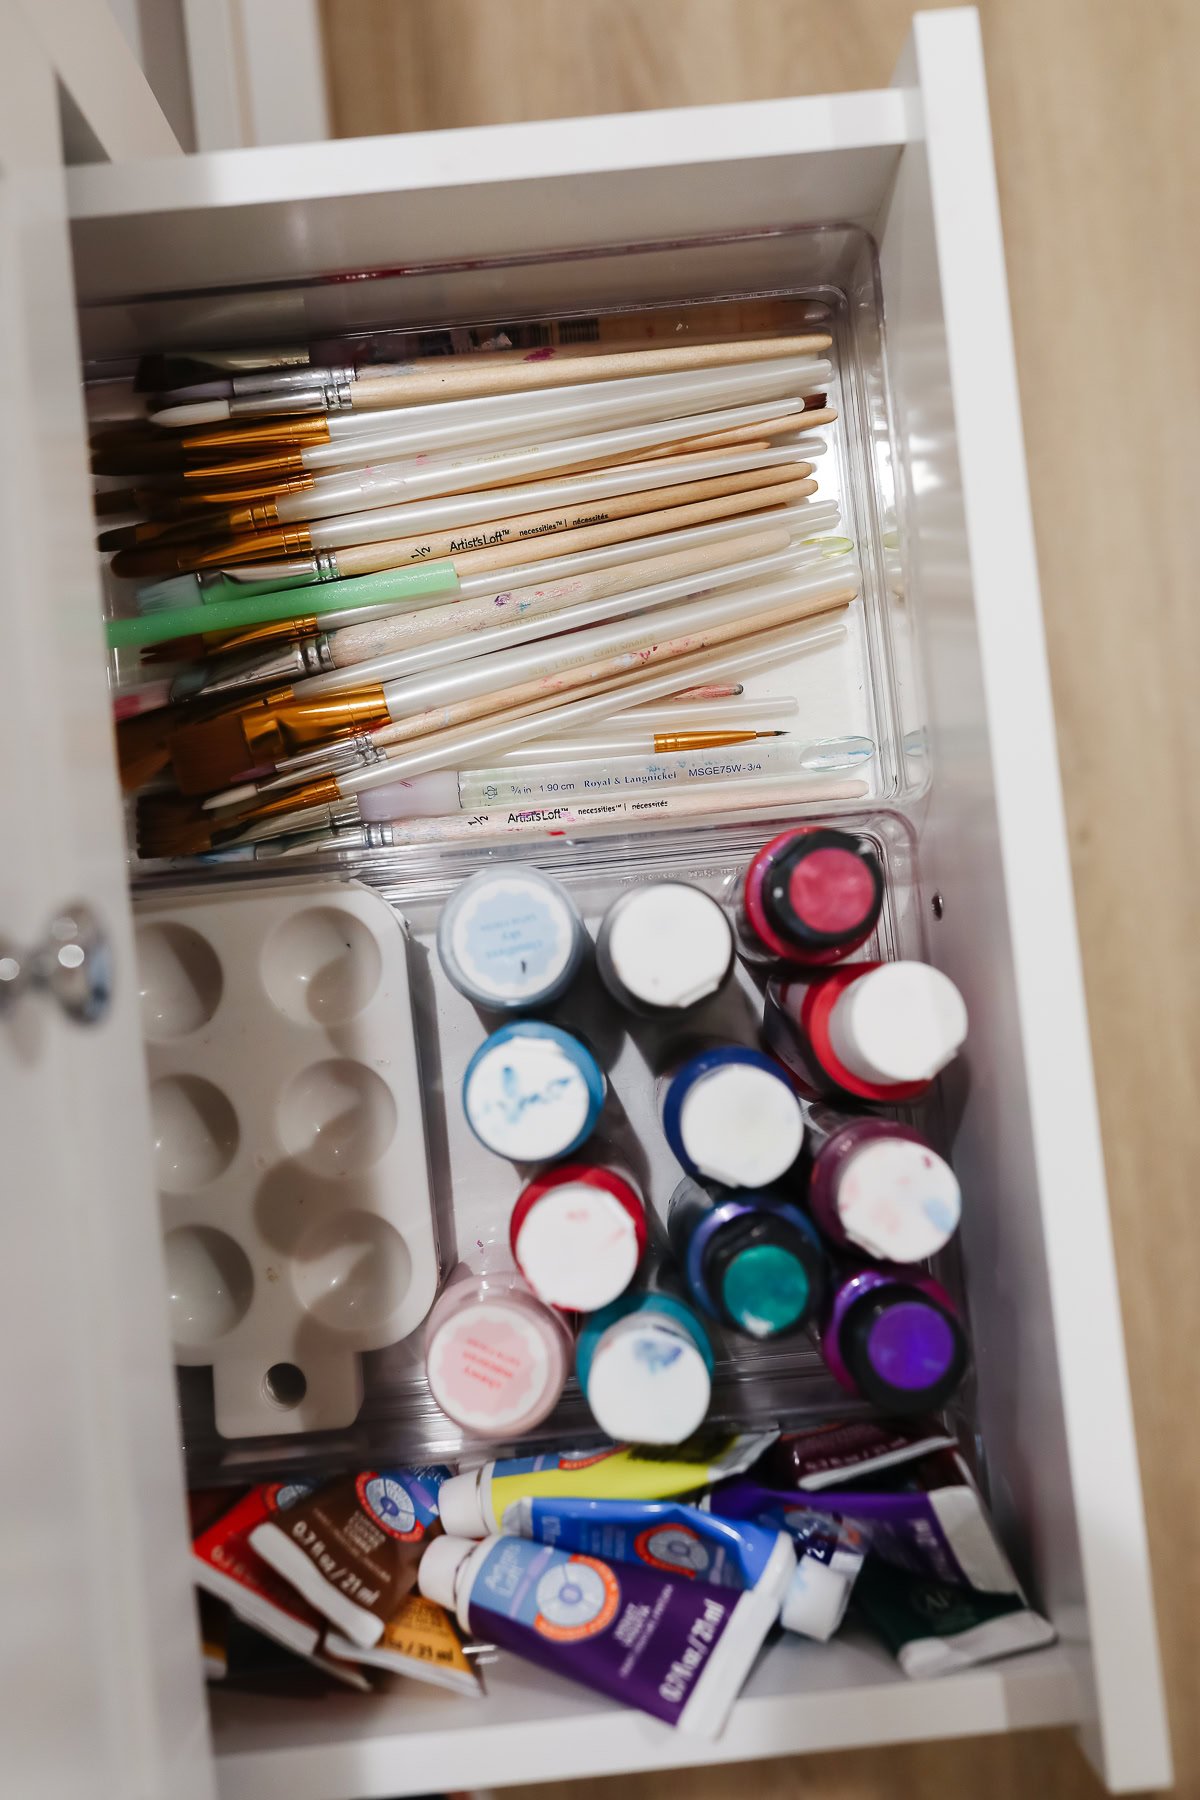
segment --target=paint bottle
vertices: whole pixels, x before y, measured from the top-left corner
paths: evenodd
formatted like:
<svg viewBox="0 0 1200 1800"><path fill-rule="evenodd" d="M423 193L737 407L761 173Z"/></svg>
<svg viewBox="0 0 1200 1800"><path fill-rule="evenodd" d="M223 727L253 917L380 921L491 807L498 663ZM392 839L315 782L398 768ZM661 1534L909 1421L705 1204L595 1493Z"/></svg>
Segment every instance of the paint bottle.
<svg viewBox="0 0 1200 1800"><path fill-rule="evenodd" d="M603 1109L607 1084L600 1064L584 1044L560 1027L537 1021L519 1020L501 1027L490 1035L472 1057L463 1076L462 1096L464 1112L473 1134L489 1151L518 1163L534 1163L571 1155L591 1135Z"/></svg>
<svg viewBox="0 0 1200 1800"><path fill-rule="evenodd" d="M738 920L738 949L749 964L817 969L840 961L867 940L878 921L884 894L883 872L876 850L864 839L842 831L819 827L788 830L772 839L753 858L742 882Z"/></svg>
<svg viewBox="0 0 1200 1800"><path fill-rule="evenodd" d="M843 1097L888 1104L903 1104L923 1098L938 1073L953 1060L966 1037L968 1013L955 983L928 964L912 961L854 963L811 982L771 982L764 1017L764 1040L808 1097Z"/></svg>
<svg viewBox="0 0 1200 1800"><path fill-rule="evenodd" d="M816 1230L798 1209L777 1196L746 1190L720 1190L713 1194L686 1177L672 1194L667 1213L667 1234L693 1302L712 1318L757 1340L778 1337L800 1330L823 1306L826 1283L826 1258Z"/></svg>
<svg viewBox="0 0 1200 1800"><path fill-rule="evenodd" d="M721 906L700 888L680 881L661 881L632 888L619 897L606 911L596 939L597 969L608 992L623 1008L646 1018L667 1018L682 1014L719 991L731 975L734 963L733 931Z"/></svg>
<svg viewBox="0 0 1200 1800"><path fill-rule="evenodd" d="M573 1312L592 1312L612 1302L628 1288L644 1252L647 1238L645 1207L633 1183L612 1169L591 1164L571 1163L545 1170L524 1188L515 1205L510 1222L510 1247L516 1264L534 1292L545 1304Z"/></svg>
<svg viewBox="0 0 1200 1800"><path fill-rule="evenodd" d="M958 1389L969 1361L966 1337L951 1298L935 1280L910 1270L862 1267L845 1275L834 1291L820 1335L820 1346L828 1368L842 1386L886 1413L912 1415L940 1409Z"/></svg>
<svg viewBox="0 0 1200 1800"><path fill-rule="evenodd" d="M796 1161L803 1143L803 1115L791 1082L776 1061L758 1051L735 1045L714 1045L688 1056L659 1078L658 1097L663 1130L673 1154L692 1178L736 1188L764 1188L779 1180Z"/></svg>
<svg viewBox="0 0 1200 1800"><path fill-rule="evenodd" d="M900 1266L924 1262L944 1247L958 1227L961 1209L961 1190L952 1169L917 1130L890 1120L852 1116L815 1104L806 1111L806 1145L811 1158L807 1195L809 1214L833 1245Z"/></svg>
<svg viewBox="0 0 1200 1800"><path fill-rule="evenodd" d="M426 1373L432 1397L444 1413L467 1433L493 1439L514 1436L541 1424L556 1406L571 1368L572 1336L561 1315L543 1304L515 1271L504 1270L482 1275L460 1266L430 1311L425 1332Z"/></svg>
<svg viewBox="0 0 1200 1800"><path fill-rule="evenodd" d="M437 950L445 974L458 991L480 1008L504 1012L526 1012L549 1004L564 994L582 964L589 940L584 923L571 897L560 884L534 867L516 863L482 870L463 883L449 898L438 921Z"/></svg>
<svg viewBox="0 0 1200 1800"><path fill-rule="evenodd" d="M576 1375L596 1422L610 1439L641 1444L677 1444L688 1438L701 1424L709 1407L714 1357L703 1323L681 1300L661 1291L641 1290L626 1294L585 1321L576 1346Z"/></svg>

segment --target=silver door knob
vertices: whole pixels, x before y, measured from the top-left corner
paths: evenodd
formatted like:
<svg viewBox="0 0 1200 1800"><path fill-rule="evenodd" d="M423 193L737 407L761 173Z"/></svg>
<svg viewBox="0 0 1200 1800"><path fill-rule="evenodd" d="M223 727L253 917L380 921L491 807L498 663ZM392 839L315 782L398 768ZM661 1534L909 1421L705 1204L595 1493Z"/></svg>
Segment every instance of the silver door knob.
<svg viewBox="0 0 1200 1800"><path fill-rule="evenodd" d="M41 942L24 951L0 937L0 1018L23 993L38 990L52 994L67 1017L81 1024L97 1023L108 1012L112 991L112 957L108 936L92 908L81 902L64 908L51 919Z"/></svg>

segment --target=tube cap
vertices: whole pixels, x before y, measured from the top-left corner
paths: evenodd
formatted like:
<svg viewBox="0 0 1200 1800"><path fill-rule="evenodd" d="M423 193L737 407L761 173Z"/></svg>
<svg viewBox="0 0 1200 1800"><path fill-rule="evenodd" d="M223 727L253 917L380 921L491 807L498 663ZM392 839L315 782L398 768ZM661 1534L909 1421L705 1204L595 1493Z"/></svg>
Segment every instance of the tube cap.
<svg viewBox="0 0 1200 1800"><path fill-rule="evenodd" d="M802 1554L782 1604L780 1622L786 1629L820 1641L827 1641L839 1627L846 1611L854 1579L812 1556Z"/></svg>
<svg viewBox="0 0 1200 1800"><path fill-rule="evenodd" d="M424 1597L440 1605L453 1615L457 1612L455 1594L457 1574L464 1561L477 1545L471 1540L445 1535L431 1538L421 1555L417 1573L419 1590Z"/></svg>
<svg viewBox="0 0 1200 1800"><path fill-rule="evenodd" d="M629 892L611 908L602 926L598 946L598 969L617 1002L653 1010L685 1011L719 990L733 969L734 950L732 928L718 903L700 889L682 882L659 882Z"/></svg>
<svg viewBox="0 0 1200 1800"><path fill-rule="evenodd" d="M438 770L363 791L358 801L361 816L365 822L383 822L411 817L438 816L457 812L459 804L458 774L452 770Z"/></svg>
<svg viewBox="0 0 1200 1800"><path fill-rule="evenodd" d="M967 1034L966 1006L955 984L937 969L921 962L899 961L879 965L846 986L833 1005L828 1024L831 1047L842 1064L862 1081L883 1085L930 1081L954 1059Z"/></svg>
<svg viewBox="0 0 1200 1800"><path fill-rule="evenodd" d="M448 1478L440 1485L437 1497L438 1512L447 1539L433 1539L434 1543L460 1538L477 1539L488 1535L488 1524L483 1511L481 1487L481 1472L477 1470Z"/></svg>

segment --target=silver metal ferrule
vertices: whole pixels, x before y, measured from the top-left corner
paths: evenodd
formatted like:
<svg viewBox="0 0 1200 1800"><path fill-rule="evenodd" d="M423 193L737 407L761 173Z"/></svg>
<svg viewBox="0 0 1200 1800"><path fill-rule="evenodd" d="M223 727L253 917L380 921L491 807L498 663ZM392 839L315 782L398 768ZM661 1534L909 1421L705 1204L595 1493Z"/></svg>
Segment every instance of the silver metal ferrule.
<svg viewBox="0 0 1200 1800"><path fill-rule="evenodd" d="M293 784L293 778L299 774L306 779L318 768L335 768L341 770L386 760L386 753L375 746L369 733L360 732L348 737L295 754L276 763L274 778L282 789Z"/></svg>
<svg viewBox="0 0 1200 1800"><path fill-rule="evenodd" d="M200 690L206 696L225 694L282 680L290 682L327 671L334 667L326 636L302 641L275 652L257 654L225 673L219 673Z"/></svg>

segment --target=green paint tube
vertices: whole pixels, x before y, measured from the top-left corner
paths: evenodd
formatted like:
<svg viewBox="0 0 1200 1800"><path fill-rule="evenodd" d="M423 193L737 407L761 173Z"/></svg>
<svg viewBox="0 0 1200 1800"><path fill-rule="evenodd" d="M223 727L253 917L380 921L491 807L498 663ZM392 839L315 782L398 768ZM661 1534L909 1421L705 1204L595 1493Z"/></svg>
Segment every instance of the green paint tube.
<svg viewBox="0 0 1200 1800"><path fill-rule="evenodd" d="M1053 1644L1057 1635L1051 1623L1028 1608L1020 1592L988 1593L900 1571L869 1555L854 1590L853 1607L858 1617L887 1645L907 1677L926 1678L950 1674L974 1665Z"/></svg>

